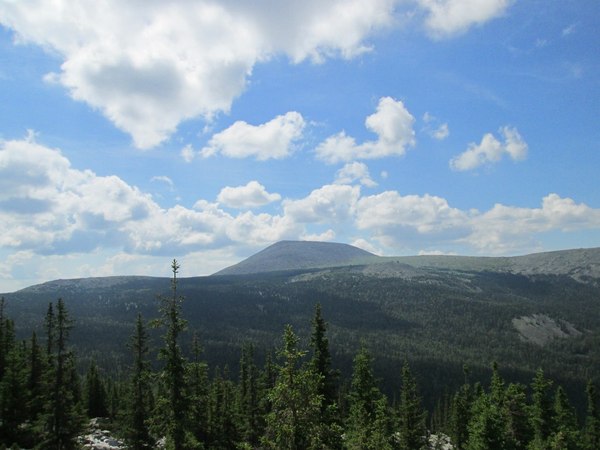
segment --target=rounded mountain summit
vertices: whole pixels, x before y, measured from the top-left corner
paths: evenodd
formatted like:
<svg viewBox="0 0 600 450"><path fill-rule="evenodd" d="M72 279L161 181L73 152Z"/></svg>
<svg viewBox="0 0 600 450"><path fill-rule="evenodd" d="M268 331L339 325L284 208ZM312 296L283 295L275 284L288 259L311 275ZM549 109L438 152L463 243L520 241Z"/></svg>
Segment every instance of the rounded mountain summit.
<svg viewBox="0 0 600 450"><path fill-rule="evenodd" d="M329 267L344 266L356 264L363 264L377 257L376 255L348 244L310 241L280 241L251 256L237 264L226 268L213 275L239 275L281 271Z"/></svg>

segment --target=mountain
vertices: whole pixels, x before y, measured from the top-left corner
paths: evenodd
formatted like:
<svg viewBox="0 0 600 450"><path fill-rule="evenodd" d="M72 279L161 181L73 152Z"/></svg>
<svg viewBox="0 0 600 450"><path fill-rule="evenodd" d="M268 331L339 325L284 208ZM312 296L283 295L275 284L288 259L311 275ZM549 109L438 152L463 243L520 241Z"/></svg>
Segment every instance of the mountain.
<svg viewBox="0 0 600 450"><path fill-rule="evenodd" d="M252 274L290 270L308 269L338 266L348 266L378 258L371 253L353 246L345 244L313 241L281 241L270 246L237 264L224 269L213 275L233 275Z"/></svg>
<svg viewBox="0 0 600 450"><path fill-rule="evenodd" d="M212 367L228 365L234 375L242 347L247 341L255 345L257 358L279 345L284 326L289 323L307 345L315 303L320 302L328 328L334 366L347 376L351 367L352 359L360 345L366 345L374 356L377 376L384 380L387 392L396 392L402 362L407 359L423 383L424 398L435 398L463 383L463 363L471 367L472 380L488 381L490 365L496 360L508 379L528 383L539 366L581 400L587 378L600 378L600 249L581 249L505 258L444 256L378 257L350 246L324 243L281 242L214 276L179 278L178 293L184 297L183 316L188 322L188 332L181 338L184 349L189 347L193 333L197 332L204 348L204 357ZM39 336L44 336L43 319L49 302L62 297L74 322L70 339L85 370L93 357L104 370L117 371L130 364L129 341L138 312L147 320L158 317L158 295L169 294L169 278L137 277L110 277L54 281L6 294L6 315L15 321L18 336L25 339L35 330ZM154 350L162 345L160 330L151 330ZM165 276L168 272L169 261L165 261Z"/></svg>
<svg viewBox="0 0 600 450"><path fill-rule="evenodd" d="M403 277L422 268L465 271L484 271L530 275L538 274L555 275L568 275L580 281L600 279L600 248L580 249L547 252L511 257L477 257L446 255L432 255L393 257L380 257L359 248L346 244L323 242L299 241L281 241L270 246L235 265L226 268L214 274L218 276L227 275L245 275L296 270L323 269L336 267L359 268L363 272L372 275Z"/></svg>

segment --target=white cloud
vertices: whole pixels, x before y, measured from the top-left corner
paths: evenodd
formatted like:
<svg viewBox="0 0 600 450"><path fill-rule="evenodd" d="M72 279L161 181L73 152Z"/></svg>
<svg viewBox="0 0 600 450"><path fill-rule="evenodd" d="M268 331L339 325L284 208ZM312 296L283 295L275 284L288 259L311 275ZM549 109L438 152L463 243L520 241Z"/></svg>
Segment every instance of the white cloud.
<svg viewBox="0 0 600 450"><path fill-rule="evenodd" d="M280 115L268 122L257 126L251 125L243 121L238 121L225 130L212 136L207 146L201 150L200 154L205 157L213 156L218 153L231 158L239 158L254 157L259 160L282 159L290 155L294 149L294 144L301 136L306 123L298 112L289 112L284 115Z"/></svg>
<svg viewBox="0 0 600 450"><path fill-rule="evenodd" d="M425 24L432 35L436 37L444 37L464 32L474 25L480 25L488 21L503 15L508 8L514 1L512 0L418 0L419 3L428 13Z"/></svg>
<svg viewBox="0 0 600 450"><path fill-rule="evenodd" d="M0 141L0 280L4 286L17 287L53 278L130 273L159 275L165 273L165 258L174 256L199 266L190 268L190 275L214 271L279 240L304 238L350 242L362 248L384 254L416 253L424 249L453 253L510 254L543 249L538 240L546 233L578 234L583 230L600 231L600 210L553 193L543 198L540 206L533 208L498 204L486 211L464 210L454 207L444 198L432 195L402 195L394 190L371 195L361 195L361 185L335 184L322 186L303 197L284 199L281 214L254 213L250 211L234 214L224 211L218 203L199 199L192 209L179 205L162 209L150 196L115 176L99 176L88 170L77 170L59 151L39 144L31 137L20 141ZM232 201L277 200L255 181L222 195ZM201 265L203 255L210 260Z"/></svg>
<svg viewBox="0 0 600 450"><path fill-rule="evenodd" d="M423 120L425 123L424 131L425 131L433 138L440 141L445 139L450 135L449 127L447 123L442 123L439 119L427 112L423 116Z"/></svg>
<svg viewBox="0 0 600 450"><path fill-rule="evenodd" d="M188 143L181 151L180 153L185 162L189 163L192 162L195 156L195 153L192 146Z"/></svg>
<svg viewBox="0 0 600 450"><path fill-rule="evenodd" d="M307 197L297 200L286 199L283 203L285 216L298 223L328 223L343 222L351 219L354 213L355 206L360 196L360 187L356 186L342 185L326 185L318 189L313 190Z"/></svg>
<svg viewBox="0 0 600 450"><path fill-rule="evenodd" d="M151 182L158 182L166 184L169 188L171 190L175 189L174 188L174 184L172 180L167 176L155 176L151 178Z"/></svg>
<svg viewBox="0 0 600 450"><path fill-rule="evenodd" d="M368 129L375 133L379 138L375 141L368 141L358 145L354 138L347 136L344 131L328 138L316 148L317 157L329 163L349 162L358 159L373 159L391 156L401 156L405 154L407 147L415 146L415 134L413 128L414 118L401 101L388 97L382 97L379 101L376 112L366 118L365 124Z"/></svg>
<svg viewBox="0 0 600 450"><path fill-rule="evenodd" d="M138 148L151 148L166 140L183 120L201 116L208 118L219 112L229 110L233 100L243 92L254 65L280 54L288 55L295 63L308 59L318 62L333 56L349 58L368 50L365 40L375 30L392 25L395 0L335 0L324 3L317 0L264 2L260 5L239 1L217 2L202 0L191 2L184 0L161 2L81 1L74 4L66 0L36 0L28 2L5 2L0 9L0 23L14 30L16 42L37 44L63 59L59 73L46 75L46 79L62 84L74 99L82 101L99 110L120 129L130 134Z"/></svg>
<svg viewBox="0 0 600 450"><path fill-rule="evenodd" d="M377 186L377 182L373 181L369 173L369 170L365 163L353 162L352 163L348 163L343 167L337 171L335 181L336 184L351 184L356 181L367 187L373 187Z"/></svg>
<svg viewBox="0 0 600 450"><path fill-rule="evenodd" d="M263 185L262 185L256 181L251 181L244 186L232 187L226 187L221 190L217 198L218 202L222 203L229 207L241 209L253 208L262 206L280 200L281 196L276 193L268 193Z"/></svg>
<svg viewBox="0 0 600 450"><path fill-rule="evenodd" d="M437 140L442 140L446 139L449 135L449 128L447 123L444 123L440 125L437 129L433 130L431 135Z"/></svg>
<svg viewBox="0 0 600 450"><path fill-rule="evenodd" d="M327 230L321 233L315 234L306 234L302 236L302 240L311 241L329 242L333 241L336 237L336 234L334 230L330 229Z"/></svg>
<svg viewBox="0 0 600 450"><path fill-rule="evenodd" d="M423 196L411 195L402 196L397 191L386 191L379 194L362 197L356 204L356 227L361 230L368 230L375 239L386 246L393 248L408 246L412 248L421 241L425 242L436 241L448 242L467 235L469 231L468 224L469 220L468 214L458 209L451 207L445 199L427 194Z"/></svg>
<svg viewBox="0 0 600 450"><path fill-rule="evenodd" d="M473 218L472 222L473 232L465 240L480 252L493 253L505 253L518 252L525 248L530 248L535 246L534 238L537 234L552 231L571 232L588 229L598 229L600 225L600 210L592 208L569 198L563 198L556 194L552 193L543 198L541 208L522 208L497 204L490 210Z"/></svg>
<svg viewBox="0 0 600 450"><path fill-rule="evenodd" d="M500 132L504 138L504 143L502 143L490 133L485 134L479 144L471 143L466 151L452 159L449 166L454 170L461 171L472 170L484 164L495 163L499 162L504 155L508 155L513 161L519 161L525 159L527 155L528 146L516 129L505 126L500 129Z"/></svg>

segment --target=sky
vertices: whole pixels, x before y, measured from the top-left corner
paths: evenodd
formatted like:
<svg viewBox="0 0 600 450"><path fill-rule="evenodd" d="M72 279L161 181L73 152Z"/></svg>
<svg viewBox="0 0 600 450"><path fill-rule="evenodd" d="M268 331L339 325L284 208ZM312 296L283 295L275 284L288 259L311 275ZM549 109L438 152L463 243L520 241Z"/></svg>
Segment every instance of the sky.
<svg viewBox="0 0 600 450"><path fill-rule="evenodd" d="M179 259L182 277L212 274L280 240L319 240L351 244L380 255L443 254L505 256L600 245L600 3L596 0L219 0L134 0L128 1L0 0L0 293L55 279L118 275L168 276L171 259Z"/></svg>

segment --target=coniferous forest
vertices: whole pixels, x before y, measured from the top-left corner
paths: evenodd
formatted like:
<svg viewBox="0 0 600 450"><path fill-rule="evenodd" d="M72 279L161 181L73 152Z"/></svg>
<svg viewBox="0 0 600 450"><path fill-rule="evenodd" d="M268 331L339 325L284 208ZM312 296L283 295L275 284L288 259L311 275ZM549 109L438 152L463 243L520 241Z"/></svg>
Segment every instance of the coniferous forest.
<svg viewBox="0 0 600 450"><path fill-rule="evenodd" d="M425 408L419 388L420 381L406 361L397 375L400 390L385 394L374 371L374 360L365 344L356 349L350 376L344 376L334 367L329 346L327 324L319 304L315 306L309 344L304 347L291 325L284 327L277 350L257 349L250 343L243 346L235 373L227 366L209 366L204 359L202 343L195 332L190 338L182 311L184 299L178 292L178 263L173 260L170 295L159 296L160 316L149 321L138 313L127 344L129 363L127 370L117 375L93 360L82 373L70 341L70 332L75 326L62 299L49 303L45 317L41 317L43 335L17 340L14 322L5 314L4 299L0 305L0 448L71 449L82 448L81 435L91 418L102 417L103 424L130 449L353 449L423 449L428 448L537 450L548 449L596 450L600 448L600 391L591 380L582 394L587 399L585 410L577 412L563 387L539 370L528 384L505 381L494 363L490 380L475 380L466 365L463 384L436 399L433 407ZM157 360L152 359L150 332L158 332L162 338ZM258 362L257 352L267 355Z"/></svg>

